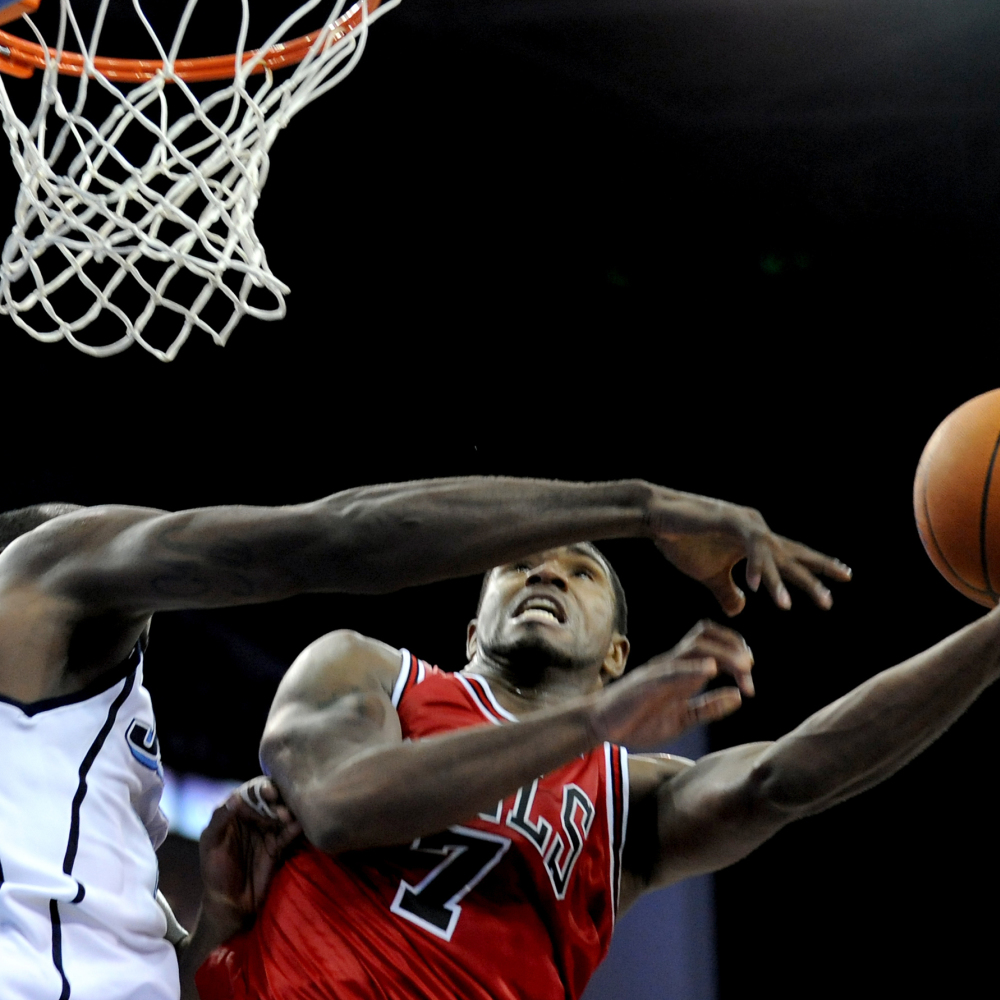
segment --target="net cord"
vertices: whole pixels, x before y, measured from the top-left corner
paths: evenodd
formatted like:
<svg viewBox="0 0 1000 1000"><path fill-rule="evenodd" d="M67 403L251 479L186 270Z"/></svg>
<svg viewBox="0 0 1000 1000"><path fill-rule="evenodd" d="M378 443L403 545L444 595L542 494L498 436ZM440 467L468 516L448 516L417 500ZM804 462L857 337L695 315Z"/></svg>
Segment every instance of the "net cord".
<svg viewBox="0 0 1000 1000"><path fill-rule="evenodd" d="M312 0L290 14L251 58L244 58L250 8L244 0L231 84L200 102L185 80L173 75L172 67L198 0L189 0L169 50L159 40L136 0L132 2L163 60L161 72L126 93L97 69L95 57L109 0L102 0L88 46L68 2L62 2L56 55L46 57L39 108L30 127L19 120L0 77L0 109L21 183L13 230L0 257L0 310L37 339L50 342L65 338L81 350L100 358L116 353L136 342L162 360L172 360L193 329L202 329L223 345L243 314L274 320L283 317L288 286L272 275L252 221L268 171L268 151L281 130L299 110L335 86L353 69L364 50L369 23L399 3L389 0L370 13L365 5L347 30L336 26L346 0L339 0L302 59L280 85L262 56L322 1ZM68 110L56 84L66 33L74 35L84 56L73 109ZM157 307L183 315L182 330L165 351L152 346L141 335ZM74 279L94 298L88 310L71 322L61 318L48 299ZM123 336L109 345L89 345L77 335L106 309L126 327ZM135 167L119 152L118 143L133 124L151 134L154 143L146 163ZM98 127L83 115L91 80L114 97L115 109ZM127 276L132 278L148 297L145 306L133 321L111 298ZM206 283L190 305L174 302L167 293L171 282L184 269ZM222 292L233 309L228 321L217 330L199 315L215 292ZM171 123L163 86L174 82L191 104L191 111ZM50 249L61 255L66 265L55 277L45 280L37 260ZM102 289L87 272L87 264L112 260L118 268ZM56 328L39 331L21 317L38 304ZM247 300L253 288L265 288L277 300L273 309L251 305ZM145 258L168 265L154 286L139 267ZM36 288L16 302L10 286L30 275ZM205 205L195 218L183 208L195 192L201 193ZM184 233L170 242L159 237L164 223L180 225ZM185 148L183 133L197 124L208 134ZM46 154L49 113L63 121ZM52 167L69 147L78 150L62 174ZM221 279L226 271L242 276L238 293ZM111 163L127 176L120 182L102 172ZM211 112L228 102L221 125L211 119ZM170 185L165 194L157 191L152 182L165 179ZM252 94L248 89L249 77L264 74ZM135 221L125 213L138 205L143 214ZM31 225L41 226L42 236L28 237Z"/></svg>

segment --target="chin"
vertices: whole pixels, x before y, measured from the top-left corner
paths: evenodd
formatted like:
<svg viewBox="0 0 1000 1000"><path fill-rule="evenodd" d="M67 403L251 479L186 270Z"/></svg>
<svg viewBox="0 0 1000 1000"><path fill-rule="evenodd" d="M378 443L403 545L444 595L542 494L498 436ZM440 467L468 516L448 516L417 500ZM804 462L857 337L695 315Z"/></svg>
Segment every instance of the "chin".
<svg viewBox="0 0 1000 1000"><path fill-rule="evenodd" d="M531 630L511 639L501 640L488 646L486 650L493 658L508 664L511 670L521 676L541 673L546 669L553 667L572 669L586 664L580 657L554 643L539 631Z"/></svg>

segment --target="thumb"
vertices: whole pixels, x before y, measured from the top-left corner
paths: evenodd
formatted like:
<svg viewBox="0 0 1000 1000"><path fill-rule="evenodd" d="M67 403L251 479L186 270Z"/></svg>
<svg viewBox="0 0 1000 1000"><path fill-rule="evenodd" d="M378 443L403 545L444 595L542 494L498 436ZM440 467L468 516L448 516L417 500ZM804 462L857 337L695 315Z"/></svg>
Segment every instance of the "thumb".
<svg viewBox="0 0 1000 1000"><path fill-rule="evenodd" d="M732 576L732 567L731 567L703 581L716 598L725 614L730 617L737 615L744 609L746 602L745 594L735 583Z"/></svg>

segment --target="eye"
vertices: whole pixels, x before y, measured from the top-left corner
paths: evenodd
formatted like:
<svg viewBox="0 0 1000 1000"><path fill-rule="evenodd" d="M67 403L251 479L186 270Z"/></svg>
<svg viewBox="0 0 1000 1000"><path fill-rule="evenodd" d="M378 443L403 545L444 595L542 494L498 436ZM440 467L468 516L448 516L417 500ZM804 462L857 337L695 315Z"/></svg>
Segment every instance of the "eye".
<svg viewBox="0 0 1000 1000"><path fill-rule="evenodd" d="M589 568L578 568L574 574L575 576L590 580L596 579L594 574Z"/></svg>

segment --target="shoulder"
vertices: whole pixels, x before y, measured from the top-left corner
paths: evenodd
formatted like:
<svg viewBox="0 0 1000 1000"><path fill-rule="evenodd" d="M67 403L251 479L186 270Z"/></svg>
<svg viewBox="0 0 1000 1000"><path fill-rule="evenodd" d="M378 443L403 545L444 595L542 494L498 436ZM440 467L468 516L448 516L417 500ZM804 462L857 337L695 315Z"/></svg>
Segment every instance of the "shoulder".
<svg viewBox="0 0 1000 1000"><path fill-rule="evenodd" d="M95 551L105 549L131 528L165 514L160 509L119 505L102 505L82 509L56 517L17 537L0 552L0 577L41 577L77 560L82 560Z"/></svg>
<svg viewBox="0 0 1000 1000"><path fill-rule="evenodd" d="M390 696L401 669L401 651L385 643L351 630L341 629L325 634L306 647L295 660L279 686L274 702L274 709L290 701L306 701L317 707L327 704L350 691L381 691Z"/></svg>
<svg viewBox="0 0 1000 1000"><path fill-rule="evenodd" d="M303 781L302 773L312 774L348 751L355 752L361 747L402 739L399 719L390 696L401 670L402 653L389 645L349 630L336 630L315 640L298 656L280 684L269 713L260 744L260 758L266 772L276 780L286 797Z"/></svg>

